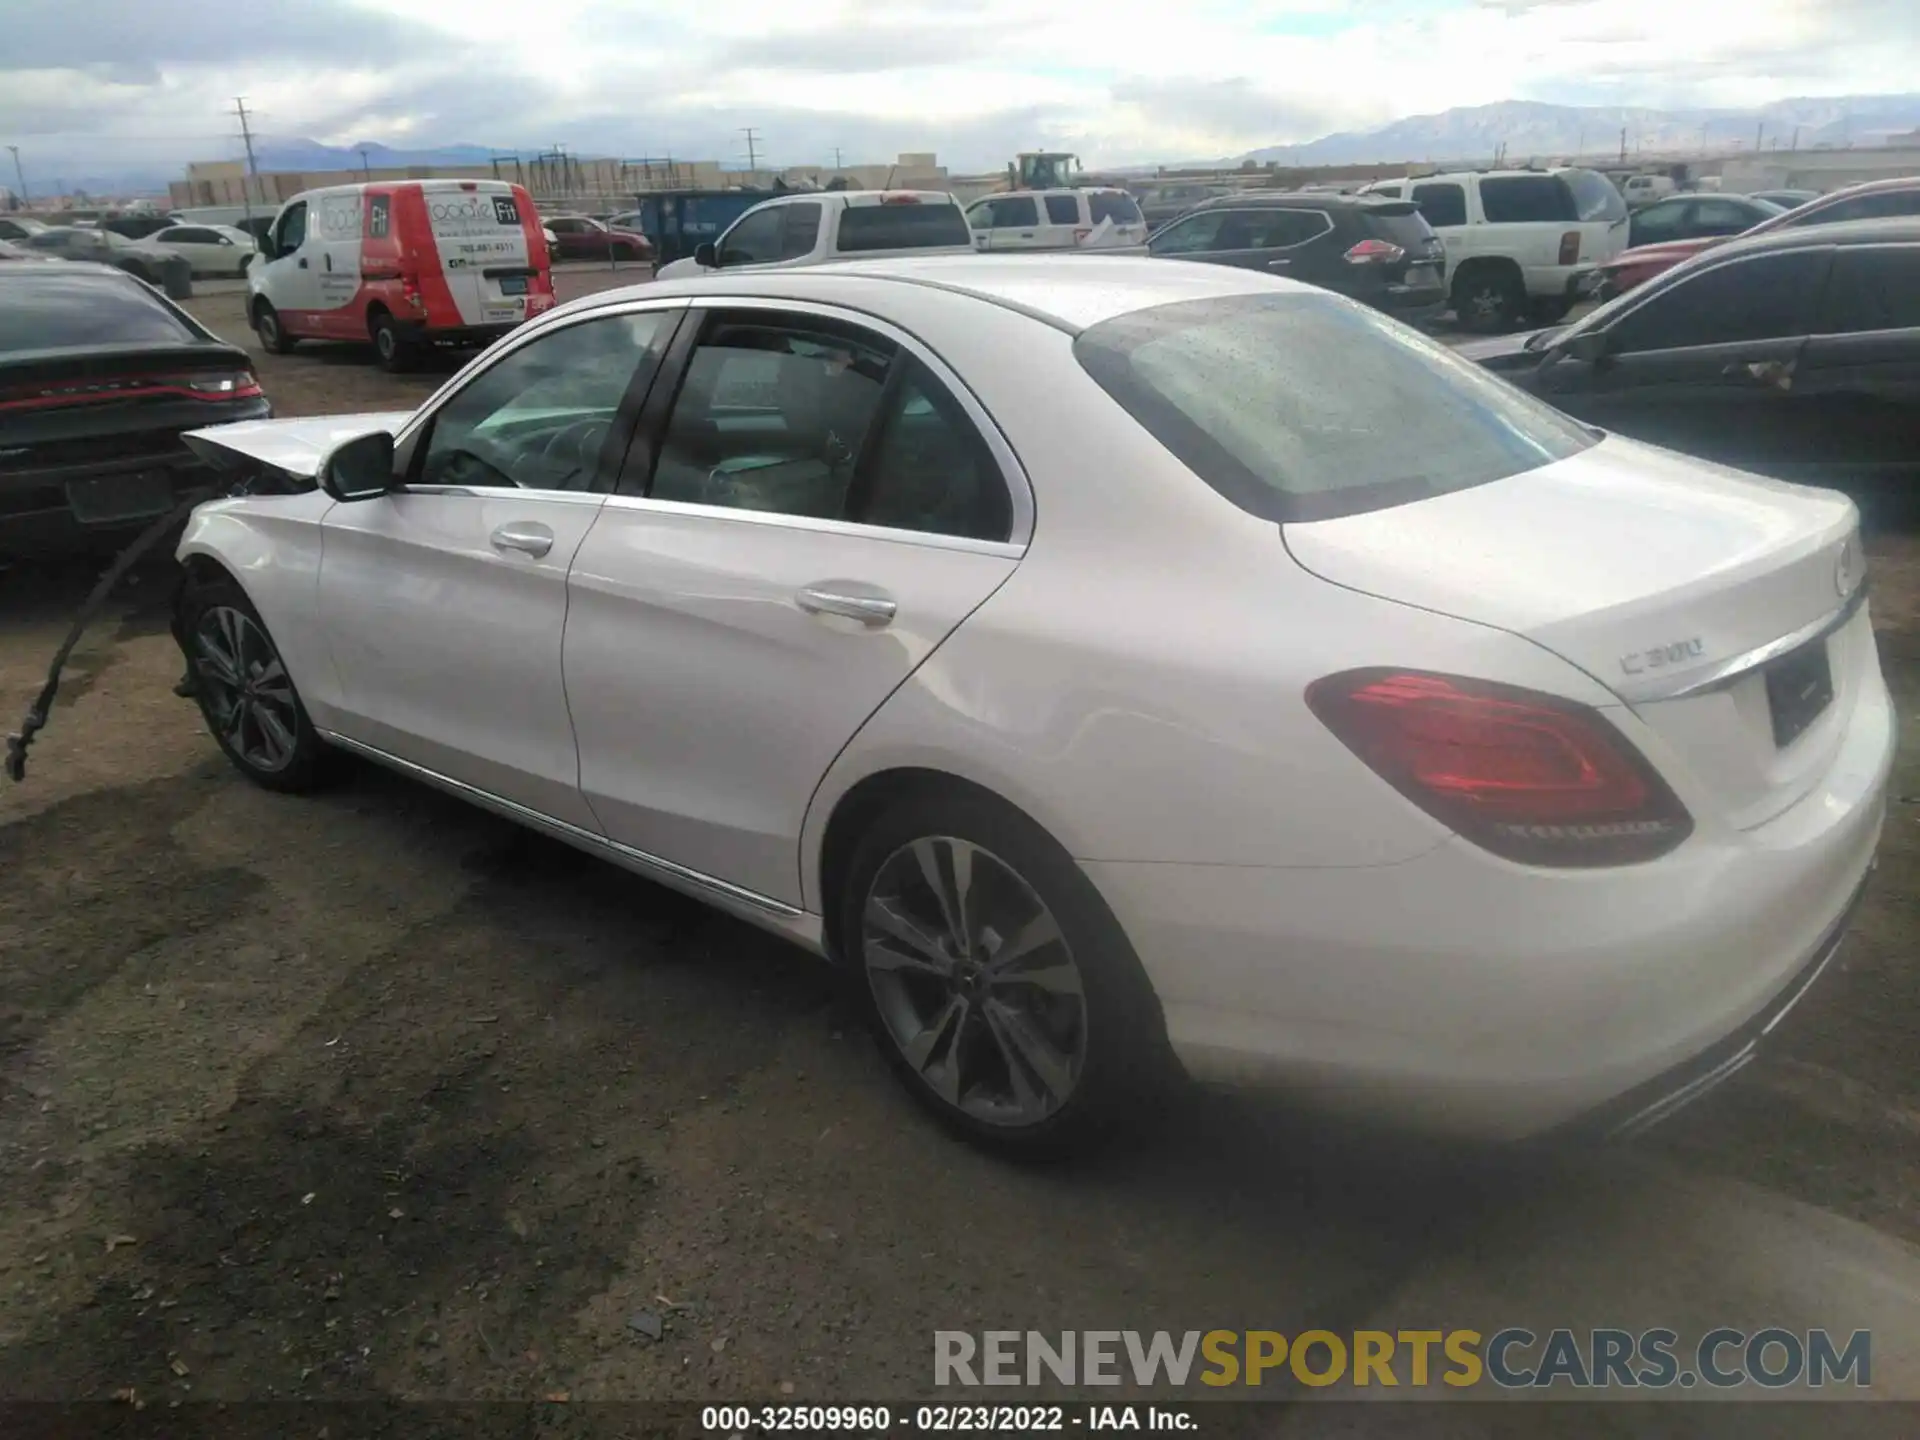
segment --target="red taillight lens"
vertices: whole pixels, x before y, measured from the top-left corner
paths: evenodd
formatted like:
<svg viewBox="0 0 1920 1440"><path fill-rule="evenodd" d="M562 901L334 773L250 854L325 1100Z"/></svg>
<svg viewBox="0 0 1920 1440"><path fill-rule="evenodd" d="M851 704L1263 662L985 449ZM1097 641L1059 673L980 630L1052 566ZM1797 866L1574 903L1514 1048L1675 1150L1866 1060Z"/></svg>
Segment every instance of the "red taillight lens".
<svg viewBox="0 0 1920 1440"><path fill-rule="evenodd" d="M249 372L239 372L192 376L184 379L184 386L194 397L212 400L226 400L256 397L263 393L254 375Z"/></svg>
<svg viewBox="0 0 1920 1440"><path fill-rule="evenodd" d="M1581 238L1579 232L1567 232L1562 235L1559 250L1559 265L1568 266L1577 263L1580 254Z"/></svg>
<svg viewBox="0 0 1920 1440"><path fill-rule="evenodd" d="M1387 669L1367 669L1327 677L1309 686L1305 699L1316 716L1371 769L1441 823L1496 854L1522 863L1556 866L1616 865L1648 860L1672 850L1691 833L1692 819L1670 788L1612 723L1590 707L1537 692L1465 678Z"/></svg>
<svg viewBox="0 0 1920 1440"><path fill-rule="evenodd" d="M919 197L911 194L889 194L884 195L880 203L884 205L917 205L921 203Z"/></svg>
<svg viewBox="0 0 1920 1440"><path fill-rule="evenodd" d="M1405 258L1406 251L1401 246L1378 239L1370 238L1353 245L1344 255L1346 262L1354 264L1385 263L1397 262Z"/></svg>
<svg viewBox="0 0 1920 1440"><path fill-rule="evenodd" d="M425 301L422 293L419 275L413 273L403 273L400 278L401 282L402 297L405 302L417 309L425 309Z"/></svg>

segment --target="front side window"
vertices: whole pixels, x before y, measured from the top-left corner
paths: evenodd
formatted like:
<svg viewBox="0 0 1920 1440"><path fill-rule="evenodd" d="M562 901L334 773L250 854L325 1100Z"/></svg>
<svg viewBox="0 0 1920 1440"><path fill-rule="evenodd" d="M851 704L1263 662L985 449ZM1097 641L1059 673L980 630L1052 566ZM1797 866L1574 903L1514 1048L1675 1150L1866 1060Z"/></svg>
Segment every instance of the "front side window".
<svg viewBox="0 0 1920 1440"><path fill-rule="evenodd" d="M1413 186L1411 198L1431 227L1464 226L1468 221L1463 187L1456 183L1436 183Z"/></svg>
<svg viewBox="0 0 1920 1440"><path fill-rule="evenodd" d="M1707 198L1696 201L1693 217L1694 234L1706 236L1729 236L1738 234L1751 227L1757 218L1744 206L1726 199Z"/></svg>
<svg viewBox="0 0 1920 1440"><path fill-rule="evenodd" d="M282 213L275 226L275 248L283 254L297 249L304 243L307 220L307 202L295 202Z"/></svg>
<svg viewBox="0 0 1920 1440"><path fill-rule="evenodd" d="M1189 216L1174 222L1151 238L1149 249L1156 255L1173 255L1202 253L1220 249L1219 238L1228 219L1234 212L1223 210L1212 210Z"/></svg>
<svg viewBox="0 0 1920 1440"><path fill-rule="evenodd" d="M1491 223L1570 223L1580 218L1571 189L1556 176L1542 174L1483 178L1479 183L1480 201L1486 220Z"/></svg>
<svg viewBox="0 0 1920 1440"><path fill-rule="evenodd" d="M1322 293L1248 295L1162 305L1107 320L1084 331L1074 343L1075 356L1095 381L1200 479L1252 514L1279 521L1307 521L1373 510L1479 485L1554 463L1597 443L1590 431L1432 341L1356 303Z"/></svg>
<svg viewBox="0 0 1920 1440"><path fill-rule="evenodd" d="M637 372L658 362L656 348L676 311L607 316L564 327L517 349L456 394L433 417L412 477L414 483L486 488L591 490L597 482L601 449L611 431L616 412Z"/></svg>
<svg viewBox="0 0 1920 1440"><path fill-rule="evenodd" d="M780 259L785 224L784 207L775 206L744 215L722 238L719 248L719 259L724 266L771 262Z"/></svg>
<svg viewBox="0 0 1920 1440"><path fill-rule="evenodd" d="M1607 327L1614 351L1622 354L1781 339L1801 333L1804 298L1813 292L1825 262L1821 252L1805 251L1742 258L1701 271L1663 288Z"/></svg>
<svg viewBox="0 0 1920 1440"><path fill-rule="evenodd" d="M843 518L859 449L877 410L895 350L891 343L831 321L722 313L713 315L691 356L671 413L647 494L657 499L821 518Z"/></svg>
<svg viewBox="0 0 1920 1440"><path fill-rule="evenodd" d="M1679 238L1685 229L1691 201L1668 200L1653 204L1636 213L1631 220L1630 240L1635 245L1652 243Z"/></svg>
<svg viewBox="0 0 1920 1440"><path fill-rule="evenodd" d="M992 228L1009 228L1035 226L1038 222L1038 210L1034 196L1025 195L994 198L987 202L991 217L990 224Z"/></svg>
<svg viewBox="0 0 1920 1440"><path fill-rule="evenodd" d="M1864 333L1920 328L1920 246L1846 247L1837 250L1824 296L1818 334Z"/></svg>

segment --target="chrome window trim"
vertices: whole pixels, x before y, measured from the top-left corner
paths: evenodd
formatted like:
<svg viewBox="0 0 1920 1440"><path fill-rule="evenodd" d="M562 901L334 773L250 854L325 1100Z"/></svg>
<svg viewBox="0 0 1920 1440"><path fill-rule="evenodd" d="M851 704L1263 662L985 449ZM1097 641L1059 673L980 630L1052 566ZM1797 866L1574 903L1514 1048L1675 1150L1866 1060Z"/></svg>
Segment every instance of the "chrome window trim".
<svg viewBox="0 0 1920 1440"><path fill-rule="evenodd" d="M740 296L695 296L689 303L697 310L760 310L812 316L870 330L889 340L923 364L961 406L995 461L1009 496L1011 519L1007 542L981 541L929 532L896 530L841 521L826 521L665 501L651 503L718 515L751 515L762 522L790 522L797 528L827 528L851 533L914 539L922 543L940 543L951 549L995 546L1023 554L1032 537L1036 506L1029 478L997 423L957 373L920 339L893 322L859 309L809 300ZM610 497L629 501L640 497Z"/></svg>
<svg viewBox="0 0 1920 1440"><path fill-rule="evenodd" d="M614 494L604 497L606 507L638 512L732 522L811 533L845 535L867 539L1018 560L1027 553L1024 543L989 541L937 533L861 524L842 520L790 515L772 512Z"/></svg>
<svg viewBox="0 0 1920 1440"><path fill-rule="evenodd" d="M1246 247L1252 249L1281 251L1294 249L1314 242L1336 229L1332 216L1324 210L1307 206L1296 206L1283 204L1248 207L1233 207L1229 213L1248 215L1258 215L1282 212L1317 216L1322 220L1324 228L1310 236L1285 246L1264 246Z"/></svg>
<svg viewBox="0 0 1920 1440"><path fill-rule="evenodd" d="M552 333L592 320L642 312L684 310L692 303L688 296L671 297L644 297L573 311L564 307L523 325L498 342L457 373L417 408L395 436L396 448L411 439L427 420L491 370L521 349Z"/></svg>
<svg viewBox="0 0 1920 1440"><path fill-rule="evenodd" d="M1630 704L1685 698L1730 686L1753 672L1803 646L1829 637L1850 622L1865 604L1869 586L1863 579L1836 610L1790 633L1705 668L1614 687L1617 693Z"/></svg>
<svg viewBox="0 0 1920 1440"><path fill-rule="evenodd" d="M601 505L607 497L603 492L591 491L557 490L515 486L467 486L435 483L397 486L387 493L391 495L438 495L473 498L510 495L526 499L595 506Z"/></svg>

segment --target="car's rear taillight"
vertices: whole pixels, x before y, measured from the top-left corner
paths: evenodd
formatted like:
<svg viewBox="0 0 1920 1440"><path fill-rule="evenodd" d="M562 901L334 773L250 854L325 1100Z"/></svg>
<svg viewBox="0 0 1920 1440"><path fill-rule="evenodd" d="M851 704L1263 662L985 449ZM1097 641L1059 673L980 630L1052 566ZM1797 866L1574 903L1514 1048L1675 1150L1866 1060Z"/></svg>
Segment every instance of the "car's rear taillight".
<svg viewBox="0 0 1920 1440"><path fill-rule="evenodd" d="M189 376L181 382L187 391L197 397L213 400L225 400L256 397L263 393L255 375L247 371Z"/></svg>
<svg viewBox="0 0 1920 1440"><path fill-rule="evenodd" d="M1647 861L1674 849L1692 832L1692 818L1662 778L1609 719L1590 707L1531 690L1465 678L1384 668L1351 671L1317 680L1305 693L1310 710L1360 759L1421 809L1469 840L1511 861L1544 866L1605 866Z"/></svg>
<svg viewBox="0 0 1920 1440"><path fill-rule="evenodd" d="M424 310L426 306L419 275L412 272L403 272L400 278L403 301L417 310Z"/></svg>
<svg viewBox="0 0 1920 1440"><path fill-rule="evenodd" d="M1581 235L1576 231L1563 233L1560 244L1558 263L1563 266L1569 266L1578 262L1580 253Z"/></svg>
<svg viewBox="0 0 1920 1440"><path fill-rule="evenodd" d="M1348 263L1357 264L1392 263L1405 259L1406 251L1400 246L1374 237L1359 242L1345 252L1344 258Z"/></svg>

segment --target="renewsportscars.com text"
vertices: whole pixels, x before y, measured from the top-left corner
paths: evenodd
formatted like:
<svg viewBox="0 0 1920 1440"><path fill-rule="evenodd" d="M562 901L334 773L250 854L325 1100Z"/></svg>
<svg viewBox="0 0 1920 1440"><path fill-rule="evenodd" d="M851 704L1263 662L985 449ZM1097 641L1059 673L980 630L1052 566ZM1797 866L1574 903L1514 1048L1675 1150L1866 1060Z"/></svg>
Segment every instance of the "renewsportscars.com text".
<svg viewBox="0 0 1920 1440"><path fill-rule="evenodd" d="M1871 1385L1871 1333L1862 1329L1840 1338L1827 1331L1710 1329L1689 1347L1674 1330L1556 1329L1541 1335L1518 1326L1486 1334L1473 1330L1245 1331L934 1332L934 1383L939 1386L1103 1385L1245 1387L1280 1385L1379 1387L1438 1383L1453 1387L1629 1389L1764 1387L1848 1385L1864 1388Z"/></svg>

